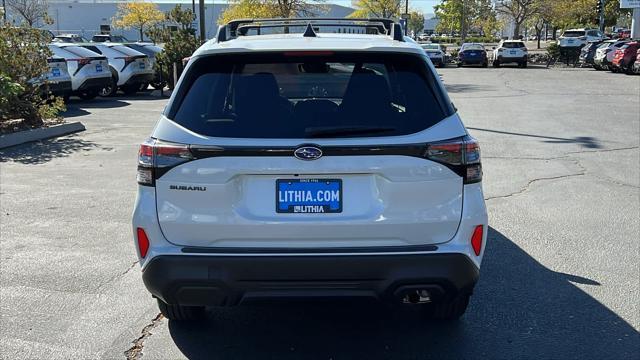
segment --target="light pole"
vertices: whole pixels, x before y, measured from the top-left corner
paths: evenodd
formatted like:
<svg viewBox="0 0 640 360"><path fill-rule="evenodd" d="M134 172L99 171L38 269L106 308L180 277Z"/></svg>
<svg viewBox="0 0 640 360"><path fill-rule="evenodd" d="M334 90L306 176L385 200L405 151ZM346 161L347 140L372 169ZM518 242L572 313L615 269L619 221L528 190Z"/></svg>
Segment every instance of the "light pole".
<svg viewBox="0 0 640 360"><path fill-rule="evenodd" d="M3 16L4 23L8 22L7 21L7 12L5 0L2 0Z"/></svg>
<svg viewBox="0 0 640 360"><path fill-rule="evenodd" d="M205 33L206 35L205 28L205 9L204 0L199 0L199 22L200 40L203 44L205 40Z"/></svg>

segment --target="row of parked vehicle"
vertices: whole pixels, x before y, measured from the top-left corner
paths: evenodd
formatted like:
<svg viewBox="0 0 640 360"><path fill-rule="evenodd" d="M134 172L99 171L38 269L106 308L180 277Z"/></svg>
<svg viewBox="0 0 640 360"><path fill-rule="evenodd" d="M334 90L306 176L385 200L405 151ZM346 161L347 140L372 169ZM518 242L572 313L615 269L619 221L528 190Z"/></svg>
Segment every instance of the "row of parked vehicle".
<svg viewBox="0 0 640 360"><path fill-rule="evenodd" d="M581 49L580 60L583 64L591 65L595 70L609 70L613 72L623 72L629 74L640 74L640 42L627 39L618 39L616 40L604 40L589 42Z"/></svg>
<svg viewBox="0 0 640 360"><path fill-rule="evenodd" d="M92 99L98 96L113 96L119 90L128 95L147 89L150 85L157 89L163 88L165 84L160 77L160 72L154 71L156 55L161 52L162 48L150 43L85 42L65 42L57 40L48 45L53 55L49 58L49 72L46 76L50 92L54 95L68 99L72 94L84 99Z"/></svg>
<svg viewBox="0 0 640 360"><path fill-rule="evenodd" d="M487 68L490 62L494 67L499 67L503 64L515 63L520 67L527 67L528 61L528 51L525 44L520 40L502 40L497 46L493 47L491 53L488 53L483 44L477 43L466 43L462 44L455 59L455 63L459 67L467 65L479 65ZM440 44L426 43L428 44L420 44L435 66L441 67L445 67L450 60L445 48Z"/></svg>

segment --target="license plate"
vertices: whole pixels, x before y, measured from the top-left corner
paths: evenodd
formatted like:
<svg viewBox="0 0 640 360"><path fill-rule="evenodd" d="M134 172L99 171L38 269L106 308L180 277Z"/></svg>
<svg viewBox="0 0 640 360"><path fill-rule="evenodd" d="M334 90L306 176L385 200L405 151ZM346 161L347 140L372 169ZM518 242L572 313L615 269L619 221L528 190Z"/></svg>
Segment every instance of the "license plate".
<svg viewBox="0 0 640 360"><path fill-rule="evenodd" d="M102 70L102 66L101 64L97 64L96 67L96 72L102 72L103 68Z"/></svg>
<svg viewBox="0 0 640 360"><path fill-rule="evenodd" d="M140 69L145 69L145 64L144 62L140 62L139 65Z"/></svg>
<svg viewBox="0 0 640 360"><path fill-rule="evenodd" d="M517 52L513 50L511 51L510 52L511 55L515 55L516 53Z"/></svg>
<svg viewBox="0 0 640 360"><path fill-rule="evenodd" d="M53 77L57 77L61 75L60 69L56 68L53 68L52 71L52 75Z"/></svg>
<svg viewBox="0 0 640 360"><path fill-rule="evenodd" d="M278 179L276 182L276 213L342 213L342 179Z"/></svg>
<svg viewBox="0 0 640 360"><path fill-rule="evenodd" d="M471 56L475 56L477 54L475 52L471 52L469 53Z"/></svg>

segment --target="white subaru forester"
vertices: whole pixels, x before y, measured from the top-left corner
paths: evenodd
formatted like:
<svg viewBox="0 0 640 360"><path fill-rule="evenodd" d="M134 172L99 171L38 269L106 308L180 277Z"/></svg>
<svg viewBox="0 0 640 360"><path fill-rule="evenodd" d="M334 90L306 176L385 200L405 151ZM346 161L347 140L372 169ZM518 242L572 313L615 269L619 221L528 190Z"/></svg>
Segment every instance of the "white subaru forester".
<svg viewBox="0 0 640 360"><path fill-rule="evenodd" d="M387 19L313 19L237 20L219 28L217 38L206 43L193 54L150 138L140 146L137 179L139 186L132 224L145 286L157 300L162 313L171 320L188 320L201 317L206 306L228 306L270 299L362 297L415 305L435 318L456 319L464 313L478 276L487 236L487 215L483 195L479 145L464 128L430 60L419 46L404 39L399 25Z"/></svg>

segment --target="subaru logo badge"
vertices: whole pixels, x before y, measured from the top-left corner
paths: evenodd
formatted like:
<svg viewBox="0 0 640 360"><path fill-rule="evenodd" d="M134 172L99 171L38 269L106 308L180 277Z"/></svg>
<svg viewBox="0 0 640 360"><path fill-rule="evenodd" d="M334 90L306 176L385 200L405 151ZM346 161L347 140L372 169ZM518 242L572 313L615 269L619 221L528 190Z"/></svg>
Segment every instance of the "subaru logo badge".
<svg viewBox="0 0 640 360"><path fill-rule="evenodd" d="M317 147L313 146L304 146L297 148L294 152L294 156L299 159L302 160L314 160L318 159L323 155L322 150Z"/></svg>

